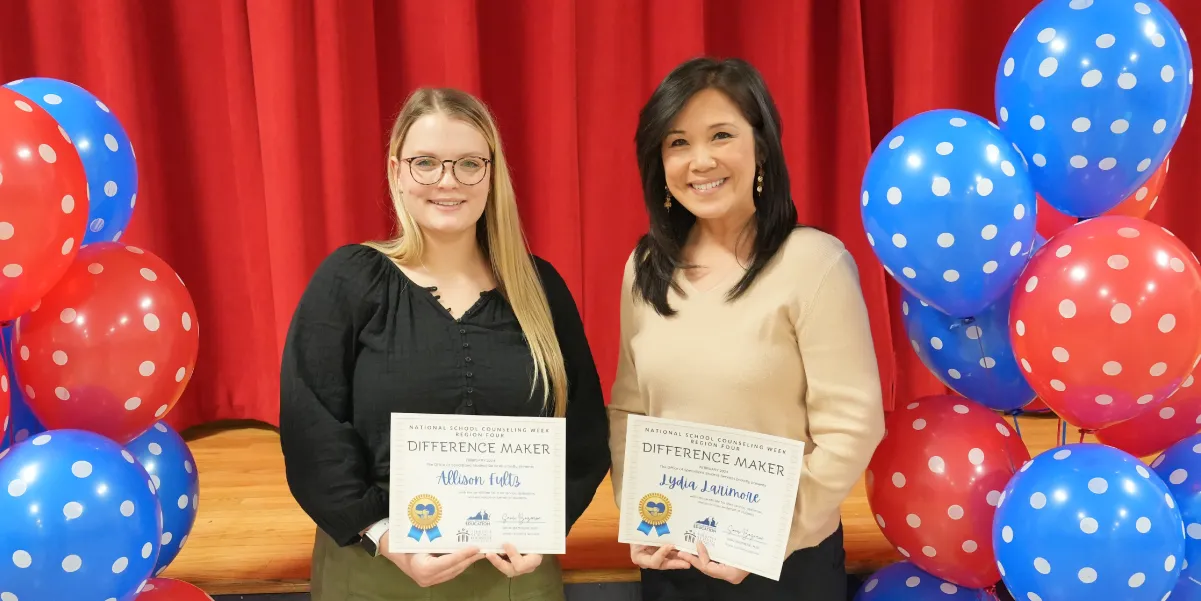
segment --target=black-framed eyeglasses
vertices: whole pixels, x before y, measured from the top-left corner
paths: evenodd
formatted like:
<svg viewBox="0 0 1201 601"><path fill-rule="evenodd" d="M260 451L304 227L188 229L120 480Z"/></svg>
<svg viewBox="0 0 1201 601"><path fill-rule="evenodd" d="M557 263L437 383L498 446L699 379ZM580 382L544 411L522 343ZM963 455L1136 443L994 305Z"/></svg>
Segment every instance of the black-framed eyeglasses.
<svg viewBox="0 0 1201 601"><path fill-rule="evenodd" d="M464 185L474 185L480 183L486 175L488 166L492 160L476 156L468 156L453 160L449 159L441 160L431 156L417 156L400 159L409 164L411 174L414 180L423 185L432 185L440 181L444 174L444 168L447 163L452 164L452 172L456 180Z"/></svg>

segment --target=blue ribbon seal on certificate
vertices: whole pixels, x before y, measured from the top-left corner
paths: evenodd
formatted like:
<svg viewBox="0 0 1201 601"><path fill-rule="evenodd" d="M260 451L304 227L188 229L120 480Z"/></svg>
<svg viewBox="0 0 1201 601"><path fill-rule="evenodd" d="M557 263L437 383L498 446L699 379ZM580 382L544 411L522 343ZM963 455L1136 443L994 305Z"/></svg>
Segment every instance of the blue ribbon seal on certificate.
<svg viewBox="0 0 1201 601"><path fill-rule="evenodd" d="M639 514L641 521L637 529L644 534L649 535L651 530L655 531L656 535L661 536L670 533L667 523L672 513L671 503L662 493L649 493L641 498L639 505Z"/></svg>
<svg viewBox="0 0 1201 601"><path fill-rule="evenodd" d="M436 497L426 494L419 494L413 498L409 504L407 513L411 526L408 536L416 541L420 541L423 534L431 542L442 537L437 525L442 515L442 507Z"/></svg>

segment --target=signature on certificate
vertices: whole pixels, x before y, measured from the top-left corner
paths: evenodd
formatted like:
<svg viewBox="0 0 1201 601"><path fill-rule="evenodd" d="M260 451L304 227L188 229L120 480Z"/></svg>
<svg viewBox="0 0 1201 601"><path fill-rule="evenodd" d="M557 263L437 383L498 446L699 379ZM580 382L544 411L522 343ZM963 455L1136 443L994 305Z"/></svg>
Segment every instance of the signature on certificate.
<svg viewBox="0 0 1201 601"><path fill-rule="evenodd" d="M511 524L515 523L520 524L531 524L542 523L543 521L542 516L528 516L523 513L519 513L515 515L507 514L507 513L501 516L501 523Z"/></svg>

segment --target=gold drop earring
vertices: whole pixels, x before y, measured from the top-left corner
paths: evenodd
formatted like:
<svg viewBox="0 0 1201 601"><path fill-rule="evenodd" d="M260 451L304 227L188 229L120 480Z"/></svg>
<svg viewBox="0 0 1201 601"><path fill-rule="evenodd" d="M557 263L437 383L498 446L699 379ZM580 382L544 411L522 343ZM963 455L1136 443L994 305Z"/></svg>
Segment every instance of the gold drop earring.
<svg viewBox="0 0 1201 601"><path fill-rule="evenodd" d="M669 210L672 205L672 197L670 192L667 186L665 184L665 195L664 208Z"/></svg>

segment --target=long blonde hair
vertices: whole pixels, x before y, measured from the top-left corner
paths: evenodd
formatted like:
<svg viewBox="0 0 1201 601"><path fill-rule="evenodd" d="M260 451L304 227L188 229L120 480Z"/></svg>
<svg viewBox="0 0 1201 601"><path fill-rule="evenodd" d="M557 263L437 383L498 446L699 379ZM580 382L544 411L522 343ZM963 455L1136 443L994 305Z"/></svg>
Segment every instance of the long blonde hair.
<svg viewBox="0 0 1201 601"><path fill-rule="evenodd" d="M515 193L493 115L480 100L463 91L446 88L420 88L410 95L393 125L388 146L388 179L390 195L397 220L397 235L390 240L364 242L400 264L410 264L420 259L424 246L420 227L404 207L399 184L399 155L404 139L413 123L426 114L440 113L474 126L485 138L491 151L491 185L484 212L482 243L501 293L511 305L528 344L534 364L531 395L538 380L542 382L544 411L553 398L555 417L565 416L568 399L565 363L558 343L548 302L525 238L518 213Z"/></svg>

